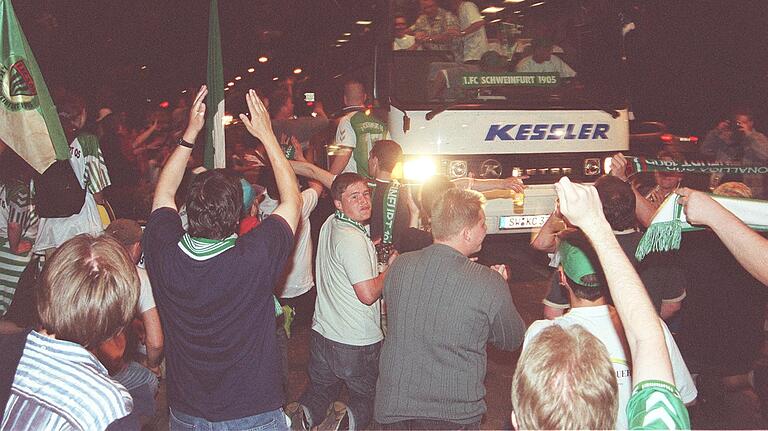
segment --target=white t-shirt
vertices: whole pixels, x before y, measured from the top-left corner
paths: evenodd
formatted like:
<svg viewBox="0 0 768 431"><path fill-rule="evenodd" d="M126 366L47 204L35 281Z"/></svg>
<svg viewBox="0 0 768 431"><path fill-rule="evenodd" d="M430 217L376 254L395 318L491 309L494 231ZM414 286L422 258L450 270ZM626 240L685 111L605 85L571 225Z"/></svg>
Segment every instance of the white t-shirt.
<svg viewBox="0 0 768 431"><path fill-rule="evenodd" d="M357 111L352 111L342 116L338 123L335 141L336 145L346 147L353 149L357 146L357 137L354 129L350 121L351 117L357 113ZM353 154L351 154L346 166L341 173L350 172L357 173L357 165ZM369 152L372 147L372 143L371 142L369 146Z"/></svg>
<svg viewBox="0 0 768 431"><path fill-rule="evenodd" d="M301 193L303 199L302 214L301 220L295 236L295 247L290 261L286 269L287 274L285 278L285 283L282 289L278 287L277 292L280 292L280 298L292 298L303 294L310 290L314 284L312 273L312 250L310 215L317 205L318 199L317 193L314 189L308 188Z"/></svg>
<svg viewBox="0 0 768 431"><path fill-rule="evenodd" d="M415 37L412 35L405 35L401 38L395 38L393 44L393 50L406 50L412 47L415 43Z"/></svg>
<svg viewBox="0 0 768 431"><path fill-rule="evenodd" d="M69 217L55 218L40 218L38 230L38 237L33 247L33 251L40 252L50 248L56 248L69 239L79 234L86 233L97 235L103 232L103 226L93 194L100 191L110 184L107 178L106 184L101 184L96 180L102 175L106 177L106 169L100 169L104 165L100 150L98 155L85 155L77 137L70 146L70 163L79 182L80 186L86 189L85 200L80 212ZM98 171L101 175L94 174Z"/></svg>
<svg viewBox="0 0 768 431"><path fill-rule="evenodd" d="M331 215L322 226L319 237L316 268L317 282L317 298L312 328L327 339L344 344L358 346L367 346L381 341L384 337L380 327L380 300L369 306L362 303L356 295L352 285L378 276L375 247L366 234L356 227Z"/></svg>
<svg viewBox="0 0 768 431"><path fill-rule="evenodd" d="M563 60L553 54L549 60L542 63L538 63L533 60L532 56L525 57L516 65L515 72L530 73L558 73L561 78L570 78L576 76L576 72L567 64Z"/></svg>
<svg viewBox="0 0 768 431"><path fill-rule="evenodd" d="M139 305L139 313L143 313L151 309L157 307L154 299L150 282L146 269L141 267L137 266L137 270L140 280L141 290L140 288Z"/></svg>
<svg viewBox="0 0 768 431"><path fill-rule="evenodd" d="M466 36L462 39L463 47L463 61L475 60L479 60L484 53L488 50L488 45L485 28L481 27L480 29ZM460 30L464 30L472 24L484 20L478 8L472 1L463 1L459 6L458 15Z"/></svg>
<svg viewBox="0 0 768 431"><path fill-rule="evenodd" d="M553 320L540 320L533 322L526 332L523 348L543 330L552 325L559 325L565 327L580 325L600 340L605 345L616 374L618 386L619 400L619 405L616 429L627 429L626 407L632 392L632 384L630 360L631 356L624 337L623 327L619 333L613 323L612 314L616 312L610 306L601 306L572 308L570 312ZM691 376L676 344L663 320L662 325L671 362L675 382L684 403L689 403L697 397L697 390Z"/></svg>

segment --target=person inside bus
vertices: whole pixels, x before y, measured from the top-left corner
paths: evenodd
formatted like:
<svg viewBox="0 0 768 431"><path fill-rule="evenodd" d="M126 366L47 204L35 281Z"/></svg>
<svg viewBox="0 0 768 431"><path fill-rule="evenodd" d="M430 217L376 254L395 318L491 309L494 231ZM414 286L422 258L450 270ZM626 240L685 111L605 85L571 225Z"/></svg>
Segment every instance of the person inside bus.
<svg viewBox="0 0 768 431"><path fill-rule="evenodd" d="M421 44L417 44L414 36L408 33L409 29L405 15L400 14L395 15L393 20L394 32L393 51L402 50L415 50L419 48Z"/></svg>
<svg viewBox="0 0 768 431"><path fill-rule="evenodd" d="M576 72L564 61L557 56L552 55L553 49L553 44L549 39L543 38L536 38L531 42L532 54L522 59L515 67L515 72L528 73L556 73L562 78L572 78L576 76Z"/></svg>

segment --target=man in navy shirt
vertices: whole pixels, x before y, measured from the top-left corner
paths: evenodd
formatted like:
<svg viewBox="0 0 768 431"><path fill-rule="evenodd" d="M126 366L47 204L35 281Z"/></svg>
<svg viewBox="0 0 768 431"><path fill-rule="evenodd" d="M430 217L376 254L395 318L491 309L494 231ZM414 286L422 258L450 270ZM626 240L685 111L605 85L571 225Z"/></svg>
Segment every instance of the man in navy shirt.
<svg viewBox="0 0 768 431"><path fill-rule="evenodd" d="M197 136L204 124L205 110L204 99L208 89L202 86L189 113L189 125L160 175L144 237L146 263L166 337L168 397L170 409L170 429L186 429L190 426L212 426L250 428L274 423L277 429L288 429L281 407L283 403L280 362L275 336L274 305L272 291L276 280L282 273L293 246L293 236L300 218L301 200L295 175L274 136L266 109L252 90L246 96L250 117L240 116L249 132L263 143L274 171L282 201L276 210L256 228L239 238L235 235L242 204L242 186L217 169L198 175L192 183L186 201L189 224L188 233L183 230L174 199Z"/></svg>

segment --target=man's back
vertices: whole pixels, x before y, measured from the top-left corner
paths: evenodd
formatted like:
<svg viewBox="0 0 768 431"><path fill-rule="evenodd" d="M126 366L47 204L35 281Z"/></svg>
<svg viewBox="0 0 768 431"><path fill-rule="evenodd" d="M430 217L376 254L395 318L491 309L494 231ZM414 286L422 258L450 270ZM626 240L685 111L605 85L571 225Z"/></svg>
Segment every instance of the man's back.
<svg viewBox="0 0 768 431"><path fill-rule="evenodd" d="M213 421L220 421L247 417L279 408L283 402L279 356L275 340L275 323L272 291L276 278L280 276L293 246L293 236L287 223L278 216L271 216L252 231L232 242L204 240L180 241L184 233L177 213L170 208L160 208L151 214L144 236L146 262L159 312L163 322L168 363L168 399L171 407L185 414Z"/></svg>
<svg viewBox="0 0 768 431"><path fill-rule="evenodd" d="M376 397L376 420L384 424L416 418L435 419L467 424L478 422L485 410L483 381L486 369L486 345L488 341L505 350L512 350L519 346L525 327L512 301L507 285L499 274L488 268L470 261L456 250L446 245L436 244L423 250L401 255L389 270L385 282L384 295L388 308L388 334L382 349Z"/></svg>

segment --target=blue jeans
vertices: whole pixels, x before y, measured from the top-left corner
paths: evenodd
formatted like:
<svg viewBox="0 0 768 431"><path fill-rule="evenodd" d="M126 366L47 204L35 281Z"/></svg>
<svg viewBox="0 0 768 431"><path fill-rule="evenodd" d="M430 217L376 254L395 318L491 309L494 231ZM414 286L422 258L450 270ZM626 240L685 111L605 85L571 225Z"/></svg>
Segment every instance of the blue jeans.
<svg viewBox="0 0 768 431"><path fill-rule="evenodd" d="M257 431L285 431L289 430L285 415L282 408L248 417L218 422L211 422L204 419L184 414L178 411L170 409L169 420L169 431L176 431Z"/></svg>
<svg viewBox="0 0 768 431"><path fill-rule="evenodd" d="M348 411L350 418L350 425L357 429L365 429L372 418L376 384L378 376L378 361L381 342L366 346L357 346L347 345L329 340L313 330L311 336L309 373L310 385L298 401L309 410L313 426L320 424L326 416L326 412L331 403L339 396L342 384L346 384L349 394Z"/></svg>

